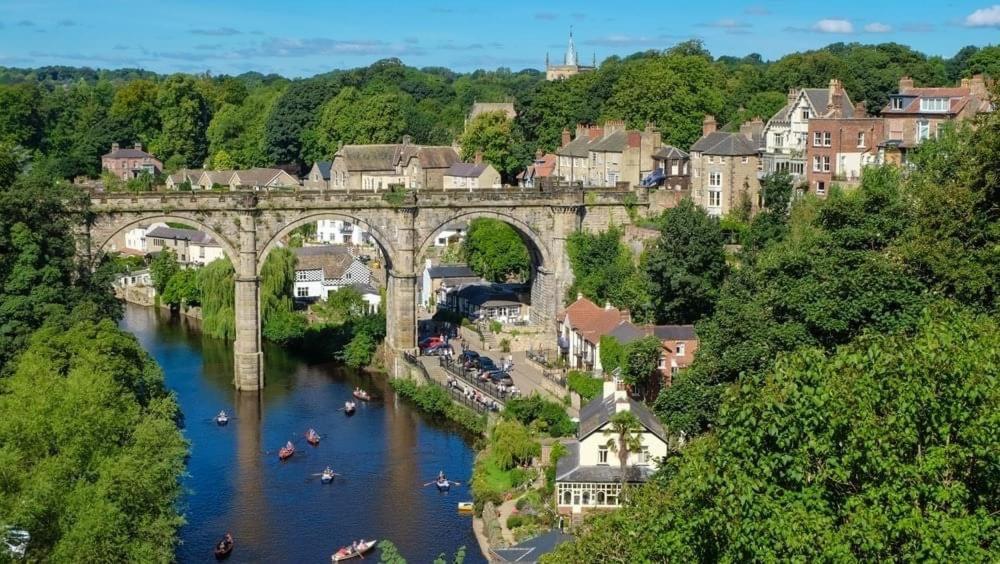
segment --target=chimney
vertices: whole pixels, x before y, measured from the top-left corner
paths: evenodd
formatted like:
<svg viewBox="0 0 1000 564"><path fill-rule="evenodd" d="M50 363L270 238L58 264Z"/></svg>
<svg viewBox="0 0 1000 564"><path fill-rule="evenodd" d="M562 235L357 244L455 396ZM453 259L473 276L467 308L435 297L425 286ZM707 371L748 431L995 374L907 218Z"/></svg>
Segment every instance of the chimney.
<svg viewBox="0 0 1000 564"><path fill-rule="evenodd" d="M477 150L474 156L474 164L478 165L482 164L483 158L483 154L482 150Z"/></svg>
<svg viewBox="0 0 1000 564"><path fill-rule="evenodd" d="M794 104L799 94L798 90L794 88L789 88L787 95L787 104L790 105Z"/></svg>
<svg viewBox="0 0 1000 564"><path fill-rule="evenodd" d="M960 87L963 89L969 89L970 87L970 79L968 78L962 78L961 80Z"/></svg>
<svg viewBox="0 0 1000 564"><path fill-rule="evenodd" d="M713 115L706 115L703 121L703 137L713 133L717 130L717 123Z"/></svg>
<svg viewBox="0 0 1000 564"><path fill-rule="evenodd" d="M564 128L562 132L562 139L561 146L564 147L569 144L571 140L569 128ZM579 137L579 129L577 134Z"/></svg>
<svg viewBox="0 0 1000 564"><path fill-rule="evenodd" d="M582 292L578 292L577 295L577 301L582 300L584 296L583 296Z"/></svg>
<svg viewBox="0 0 1000 564"><path fill-rule="evenodd" d="M763 122L758 117L757 119L751 120L744 123L740 126L740 133L748 139L752 140L756 137L761 137L763 130Z"/></svg>
<svg viewBox="0 0 1000 564"><path fill-rule="evenodd" d="M402 143L405 147L406 146L410 144L412 139L410 135L404 135L402 139Z"/></svg>
<svg viewBox="0 0 1000 564"><path fill-rule="evenodd" d="M865 103L863 102L857 102L854 107L854 117L859 118L863 118L867 117L867 111Z"/></svg>
<svg viewBox="0 0 1000 564"><path fill-rule="evenodd" d="M609 120L605 122L604 127L605 134L609 135L618 131L625 130L625 124L623 120Z"/></svg>
<svg viewBox="0 0 1000 564"><path fill-rule="evenodd" d="M588 135L589 129L588 125L581 123L579 123L576 128L576 138L584 138Z"/></svg>
<svg viewBox="0 0 1000 564"><path fill-rule="evenodd" d="M604 136L604 129L596 125L593 125L589 127L587 134L590 140L595 140L600 138Z"/></svg>
<svg viewBox="0 0 1000 564"><path fill-rule="evenodd" d="M613 309L613 307L610 301L606 301L604 310L609 311Z"/></svg>
<svg viewBox="0 0 1000 564"><path fill-rule="evenodd" d="M990 94L987 87L986 80L983 74L976 74L971 78L969 86L970 94L982 100L990 99Z"/></svg>
<svg viewBox="0 0 1000 564"><path fill-rule="evenodd" d="M119 148L119 143L115 142L113 144L112 142L111 151L113 152L118 150Z"/></svg>
<svg viewBox="0 0 1000 564"><path fill-rule="evenodd" d="M899 81L899 92L902 93L913 88L914 86L914 82L912 78L908 76L902 76Z"/></svg>
<svg viewBox="0 0 1000 564"><path fill-rule="evenodd" d="M536 160L540 160L543 158L544 154L541 148L537 148L539 149L536 149L535 158Z"/></svg>
<svg viewBox="0 0 1000 564"><path fill-rule="evenodd" d="M134 149L141 151L142 151L142 143L137 142L137 143L134 144Z"/></svg>
<svg viewBox="0 0 1000 564"><path fill-rule="evenodd" d="M830 80L829 88L828 111L828 117L838 118L842 117L842 108L844 91L841 82L836 78Z"/></svg>

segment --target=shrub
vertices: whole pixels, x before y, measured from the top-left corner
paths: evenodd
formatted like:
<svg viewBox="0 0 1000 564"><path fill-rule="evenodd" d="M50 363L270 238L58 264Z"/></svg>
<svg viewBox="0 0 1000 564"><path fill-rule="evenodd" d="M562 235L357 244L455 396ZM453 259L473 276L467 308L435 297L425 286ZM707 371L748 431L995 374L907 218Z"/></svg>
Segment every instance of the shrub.
<svg viewBox="0 0 1000 564"><path fill-rule="evenodd" d="M513 418L540 431L545 432L554 437L568 436L574 433L576 429L575 425L566 413L565 408L560 404L543 398L536 393L527 397L510 399L506 404L503 414L505 418Z"/></svg>
<svg viewBox="0 0 1000 564"><path fill-rule="evenodd" d="M589 401L600 395L603 389L603 380L581 371L570 371L567 375L567 384L570 391L575 392L580 396L583 401Z"/></svg>
<svg viewBox="0 0 1000 564"><path fill-rule="evenodd" d="M514 529L521 526L525 523L525 518L521 515L513 514L508 517L506 525L508 529Z"/></svg>
<svg viewBox="0 0 1000 564"><path fill-rule="evenodd" d="M494 458L501 469L509 470L520 464L528 462L540 453L540 445L532 436L530 430L517 420L502 420L494 427L491 438Z"/></svg>
<svg viewBox="0 0 1000 564"><path fill-rule="evenodd" d="M496 320L491 320L489 323L489 328L492 333L497 334L501 332L503 328L501 322Z"/></svg>
<svg viewBox="0 0 1000 564"><path fill-rule="evenodd" d="M499 343L502 352L507 353L511 352L511 343L509 339L505 338L502 338Z"/></svg>
<svg viewBox="0 0 1000 564"><path fill-rule="evenodd" d="M467 408L453 402L447 391L435 385L420 385L409 379L393 379L389 383L397 393L415 404L423 411L433 416L444 417L458 424L469 431L476 434L484 434L486 427L486 418Z"/></svg>

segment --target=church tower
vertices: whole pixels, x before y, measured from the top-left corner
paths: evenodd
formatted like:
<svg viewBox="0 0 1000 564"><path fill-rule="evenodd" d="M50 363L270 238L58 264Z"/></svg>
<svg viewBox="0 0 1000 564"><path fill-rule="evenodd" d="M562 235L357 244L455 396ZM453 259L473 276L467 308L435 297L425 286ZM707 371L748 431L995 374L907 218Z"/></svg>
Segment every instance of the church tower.
<svg viewBox="0 0 1000 564"><path fill-rule="evenodd" d="M591 66L580 65L578 53L575 44L572 27L570 29L567 48L564 57L563 64L559 65L554 65L550 64L549 56L546 53L546 79L550 81L563 79L584 72L593 71L596 67L596 53L595 56L595 64Z"/></svg>

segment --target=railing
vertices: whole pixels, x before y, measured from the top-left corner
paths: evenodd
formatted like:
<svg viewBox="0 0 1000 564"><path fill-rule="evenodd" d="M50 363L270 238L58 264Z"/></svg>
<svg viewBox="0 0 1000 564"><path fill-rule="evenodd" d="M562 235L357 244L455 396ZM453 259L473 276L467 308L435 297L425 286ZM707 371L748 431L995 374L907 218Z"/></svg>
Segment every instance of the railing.
<svg viewBox="0 0 1000 564"><path fill-rule="evenodd" d="M474 395L469 395L458 388L457 385L443 385L436 381L432 381L436 385L442 387L447 390L455 401L480 413L485 413L501 411L503 408L503 403L489 397L481 396L477 399Z"/></svg>
<svg viewBox="0 0 1000 564"><path fill-rule="evenodd" d="M445 371L457 379L470 385L484 393L488 394L498 401L503 402L510 398L515 397L520 394L513 393L505 387L500 386L490 381L483 381L474 376L470 376L469 371L458 363L446 361L443 357L438 357L440 364Z"/></svg>

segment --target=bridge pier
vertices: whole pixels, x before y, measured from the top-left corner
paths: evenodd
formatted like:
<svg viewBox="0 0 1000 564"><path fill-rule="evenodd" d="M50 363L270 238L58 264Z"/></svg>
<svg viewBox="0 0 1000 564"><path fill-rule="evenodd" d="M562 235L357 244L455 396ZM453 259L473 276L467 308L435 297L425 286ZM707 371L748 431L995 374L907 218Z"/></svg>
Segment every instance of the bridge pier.
<svg viewBox="0 0 1000 564"><path fill-rule="evenodd" d="M263 388L263 356L261 343L260 294L260 280L257 274L256 223L255 211L256 201L248 198L240 212L238 218L240 244L239 251L239 261L236 265L235 288L236 337L234 345L234 384L238 391L254 391Z"/></svg>

